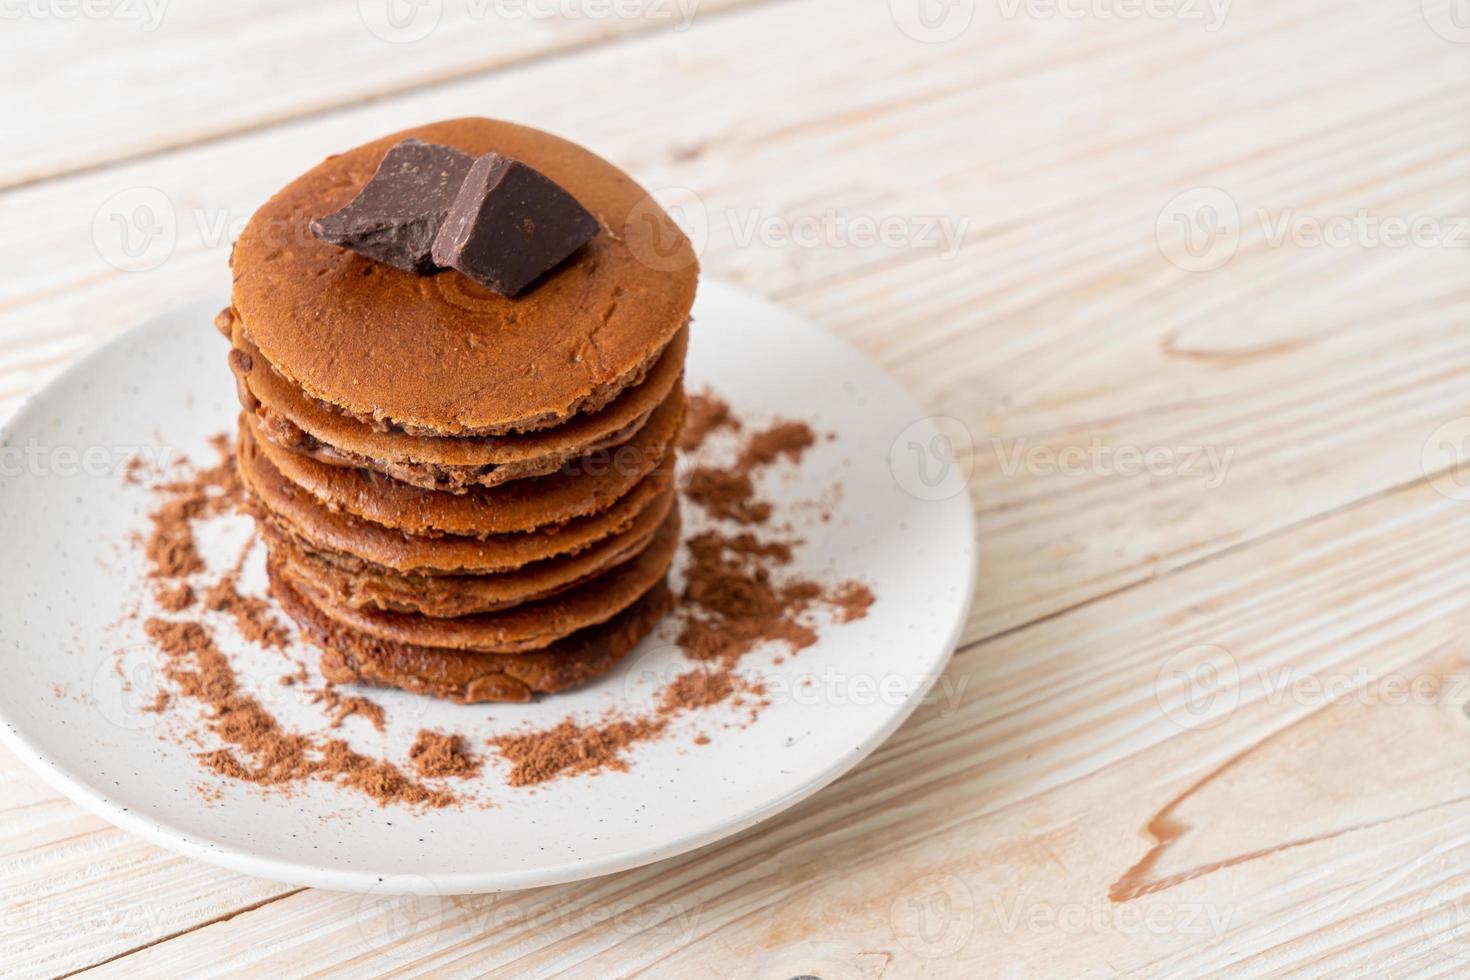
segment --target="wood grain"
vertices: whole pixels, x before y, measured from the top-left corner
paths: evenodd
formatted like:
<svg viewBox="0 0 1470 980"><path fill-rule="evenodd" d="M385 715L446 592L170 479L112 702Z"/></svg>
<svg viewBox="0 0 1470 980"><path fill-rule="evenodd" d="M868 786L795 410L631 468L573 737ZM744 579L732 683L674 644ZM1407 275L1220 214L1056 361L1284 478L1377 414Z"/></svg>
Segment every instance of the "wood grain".
<svg viewBox="0 0 1470 980"><path fill-rule="evenodd" d="M325 80L293 97L283 78L241 117L204 96L140 85L127 98L200 110L165 126L141 111L75 145L38 131L0 175L31 184L0 196L0 227L34 229L0 248L0 412L104 338L185 297L223 286L230 231L284 179L331 151L427 118L491 111L547 126L603 152L677 204L704 241L704 269L772 295L855 342L959 428L980 524L983 572L971 623L945 683L957 700L929 707L857 772L794 811L732 841L655 867L571 887L492 897L398 901L291 890L186 863L81 816L0 757L0 775L23 802L0 805L7 868L0 963L44 976L120 957L95 972L327 971L686 976L956 976L1461 973L1470 956L1463 915L1470 822L1465 706L1465 497L1433 440L1470 410L1466 215L1470 215L1470 49L1436 34L1449 0L1365 5L1234 3L1218 31L1180 19L1014 16L987 4L957 39L924 45L897 29L887 5L793 0L757 5L588 48L572 29L554 60L439 34L379 78L408 90L365 106L360 81ZM1173 244L1170 202L1200 188L1220 190L1241 219L1229 262L1205 271ZM130 273L107 263L113 201L134 205L153 187L179 224L172 250L156 267ZM314 6L233 7L244 49L277 66L344 23ZM1183 683L1203 666L1228 669L1206 721L1181 709ZM129 926L74 939L60 926L76 910L107 910ZM1396 219L1429 221L1437 240L1396 246L1379 234ZM372 52L352 37L333 58L342 77ZM174 59L202 57L187 36L158 33ZM890 245L863 242L854 222L898 229ZM1341 243L1315 243L1310 230L1348 225ZM566 99L567 79L597 79ZM310 27L286 39L279 20Z"/></svg>
<svg viewBox="0 0 1470 980"><path fill-rule="evenodd" d="M182 3L171 0L92 0L87 5L24 0L7 6L0 38L0 83L7 93L6 112L0 116L0 135L8 149L0 163L0 189L113 163L435 85L525 61L557 55L651 29L686 30L694 21L753 0L620 0L616 3L572 3L554 0L255 0L245 3Z"/></svg>

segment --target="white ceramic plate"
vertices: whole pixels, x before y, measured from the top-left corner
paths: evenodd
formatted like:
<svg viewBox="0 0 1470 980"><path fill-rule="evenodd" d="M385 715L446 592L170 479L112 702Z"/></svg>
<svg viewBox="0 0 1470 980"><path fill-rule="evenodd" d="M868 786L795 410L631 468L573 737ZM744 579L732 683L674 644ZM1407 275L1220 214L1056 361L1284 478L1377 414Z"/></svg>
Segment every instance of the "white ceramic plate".
<svg viewBox="0 0 1470 980"><path fill-rule="evenodd" d="M284 882L346 890L447 894L526 888L610 873L667 858L731 835L788 808L851 769L888 737L924 698L946 662L965 619L975 565L972 516L962 474L946 471L944 434L916 403L871 363L818 327L727 285L707 281L700 292L688 366L691 390L710 385L748 418L800 418L837 437L812 449L799 467L774 467L760 485L805 540L793 571L868 582L878 598L865 620L825 628L819 644L777 664L774 650L748 656L751 674L767 681L774 703L748 726L734 708L685 715L671 737L635 748L630 771L562 779L531 789L510 789L493 751L472 794L493 804L422 812L378 805L330 784L303 784L290 797L208 777L178 736L196 710L187 701L160 715L141 710L159 686L157 660L132 612L145 594L143 557L129 535L144 529L154 498L146 488L124 485L121 464L139 452L213 462L208 436L232 429L237 408L223 342L210 324L223 299L195 303L142 325L76 365L22 408L0 437L0 737L45 779L92 812L141 837L204 861ZM597 684L531 705L454 706L394 692L371 692L390 718L384 734L351 717L339 731L357 750L404 763L413 734L422 727L484 735L650 701L662 680L687 669L665 628ZM215 627L244 684L290 727L323 730L323 709L278 680L290 664ZM229 519L200 533L211 568L225 568L250 532L244 519ZM241 585L263 594L263 560L257 548Z"/></svg>

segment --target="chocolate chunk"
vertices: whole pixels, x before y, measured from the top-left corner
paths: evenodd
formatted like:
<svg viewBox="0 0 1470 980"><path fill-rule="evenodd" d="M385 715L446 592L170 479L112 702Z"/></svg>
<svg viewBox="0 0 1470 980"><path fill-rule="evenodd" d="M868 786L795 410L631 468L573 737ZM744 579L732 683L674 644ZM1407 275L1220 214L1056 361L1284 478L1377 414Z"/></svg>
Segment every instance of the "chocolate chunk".
<svg viewBox="0 0 1470 980"><path fill-rule="evenodd" d="M599 222L564 189L525 163L493 153L478 157L464 181L433 244L432 256L437 265L455 269L502 296L514 297L547 272L556 267L597 233Z"/></svg>
<svg viewBox="0 0 1470 980"><path fill-rule="evenodd" d="M322 241L347 248L373 259L420 276L437 272L431 256L433 242L475 158L454 148L409 138L389 149L371 180L353 200L339 212L311 222L312 233Z"/></svg>

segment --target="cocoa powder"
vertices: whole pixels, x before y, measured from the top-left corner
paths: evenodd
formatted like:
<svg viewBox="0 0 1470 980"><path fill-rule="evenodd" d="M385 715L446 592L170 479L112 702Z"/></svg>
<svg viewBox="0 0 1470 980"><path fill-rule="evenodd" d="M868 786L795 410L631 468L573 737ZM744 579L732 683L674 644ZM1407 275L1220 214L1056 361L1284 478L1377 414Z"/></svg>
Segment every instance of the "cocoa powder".
<svg viewBox="0 0 1470 980"><path fill-rule="evenodd" d="M420 729L410 750L409 756L420 778L441 778L452 777L468 779L480 776L482 761L467 749L463 735L455 733L441 733Z"/></svg>
<svg viewBox="0 0 1470 980"><path fill-rule="evenodd" d="M164 611L178 613L193 605L196 600L196 596L191 586L187 583L181 583L173 586L161 585L156 588L154 595L155 600Z"/></svg>
<svg viewBox="0 0 1470 980"><path fill-rule="evenodd" d="M202 601L207 610L227 614L233 619L239 632L247 641L260 646L285 651L291 636L288 629L275 615L269 602L262 598L240 594L238 587L238 573L231 572L224 575L203 594Z"/></svg>
<svg viewBox="0 0 1470 980"><path fill-rule="evenodd" d="M700 392L689 395L686 401L686 416L680 440L680 448L688 453L702 448L709 434L721 430L738 431L741 424L732 412L728 404L707 388Z"/></svg>
<svg viewBox="0 0 1470 980"><path fill-rule="evenodd" d="M146 711L163 712L180 696L199 705L198 727L183 734L184 740L198 745L208 733L223 745L195 753L203 769L219 776L265 788L286 789L309 780L336 783L384 805L391 803L440 808L458 802L453 794L411 780L390 762L356 753L343 740L287 730L257 699L239 686L232 664L216 644L212 630L201 620L177 620L153 617L143 622L143 630L163 659L163 674L175 691L160 690ZM151 527L145 546L156 600L165 611L179 613L195 605L194 591L185 578L208 571L194 539L194 523L239 509L243 493L235 474L227 436L212 440L221 462L152 489L163 500L150 514ZM241 595L237 587L241 569L254 541L246 544L235 564L202 595L202 611L230 616L247 641L284 650L291 635L265 599ZM363 714L380 732L385 724L381 707L363 698L343 698L328 686L322 698L336 713L331 728L351 714Z"/></svg>
<svg viewBox="0 0 1470 980"><path fill-rule="evenodd" d="M380 705L360 696L345 696L340 694L335 686L329 683L311 694L312 703L321 703L329 713L329 728L339 728L346 718L356 715L366 718L376 731L385 732L386 720L386 713ZM289 679L291 685L302 679L299 675L287 675L282 681Z"/></svg>
<svg viewBox="0 0 1470 980"><path fill-rule="evenodd" d="M175 581L205 570L204 562L198 553L192 526L193 521L233 511L242 499L243 489L234 469L228 436L220 435L211 438L211 444L221 458L215 466L199 470L187 479L160 484L154 489L164 500L150 515L151 528L145 547L151 577L157 580ZM130 476L136 476L136 471L128 470Z"/></svg>
<svg viewBox="0 0 1470 980"><path fill-rule="evenodd" d="M639 717L628 719L609 719L595 725L582 725L569 718L547 730L497 736L488 740L512 766L506 781L512 786L519 787L542 783L557 777L601 772L606 770L625 771L629 768L624 752L633 745L659 737L666 729L667 719Z"/></svg>
<svg viewBox="0 0 1470 980"><path fill-rule="evenodd" d="M782 420L748 438L732 466L701 465L691 469L684 481L684 490L687 497L705 510L711 517L746 525L764 524L769 518L773 509L770 503L757 497L753 476L755 472L782 459L796 464L817 439L807 423ZM711 430L707 429L698 436L701 446Z"/></svg>

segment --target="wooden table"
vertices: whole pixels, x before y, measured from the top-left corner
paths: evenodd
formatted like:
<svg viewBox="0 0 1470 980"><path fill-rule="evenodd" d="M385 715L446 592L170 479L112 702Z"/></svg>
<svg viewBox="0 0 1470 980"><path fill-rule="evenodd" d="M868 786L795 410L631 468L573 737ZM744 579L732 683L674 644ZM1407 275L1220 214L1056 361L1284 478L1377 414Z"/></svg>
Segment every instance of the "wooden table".
<svg viewBox="0 0 1470 980"><path fill-rule="evenodd" d="M591 146L659 190L703 240L705 272L763 292L847 337L904 382L960 434L978 521L983 564L973 613L944 684L959 697L924 709L858 771L776 820L715 847L612 878L518 894L397 903L288 887L195 864L109 828L0 755L0 975L318 972L788 978L1362 973L1465 976L1470 962L1470 370L1470 24L1450 0L1149 0L663 0L428 0L389 19L384 0L205 2L24 0L0 7L0 416L85 351L150 314L224 285L231 237L270 191L329 152L431 118L487 113L541 125Z"/></svg>

